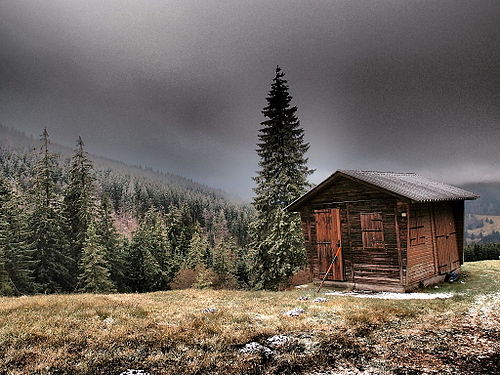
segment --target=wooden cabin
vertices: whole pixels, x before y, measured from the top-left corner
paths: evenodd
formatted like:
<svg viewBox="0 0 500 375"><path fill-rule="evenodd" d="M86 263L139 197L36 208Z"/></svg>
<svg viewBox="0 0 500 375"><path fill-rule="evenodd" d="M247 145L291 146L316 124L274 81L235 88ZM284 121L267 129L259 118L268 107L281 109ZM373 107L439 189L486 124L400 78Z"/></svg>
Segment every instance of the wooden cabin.
<svg viewBox="0 0 500 375"><path fill-rule="evenodd" d="M464 201L479 198L474 193L411 173L403 173L349 170L339 170L307 193L290 204L287 209L293 212L300 212L307 254L313 281L318 282L323 279L338 249L339 255L326 278L325 285L345 286L357 289L402 292L442 281L449 272L458 271L463 261L464 227Z"/></svg>

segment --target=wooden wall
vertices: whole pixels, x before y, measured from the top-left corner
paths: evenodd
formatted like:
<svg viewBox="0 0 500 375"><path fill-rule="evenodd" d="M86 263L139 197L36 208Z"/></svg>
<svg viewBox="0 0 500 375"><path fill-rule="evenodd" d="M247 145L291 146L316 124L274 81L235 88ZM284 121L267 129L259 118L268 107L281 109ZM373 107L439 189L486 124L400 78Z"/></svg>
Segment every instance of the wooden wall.
<svg viewBox="0 0 500 375"><path fill-rule="evenodd" d="M316 243L316 225L314 215L314 209L328 208L341 208L341 228L343 243L344 274L346 281L368 284L372 283L392 285L402 285L403 273L402 265L404 261L400 246L400 239L397 229L398 225L395 220L397 211L397 198L372 187L344 177L340 177L329 187L310 200L302 207L301 215L307 252L313 278L318 279L318 263ZM363 248L360 213L381 212L384 231L385 248Z"/></svg>
<svg viewBox="0 0 500 375"><path fill-rule="evenodd" d="M437 275L435 247L433 235L432 210L432 205L426 204L414 204L410 206L408 214L409 229L408 230L409 240L407 251L407 284L411 284Z"/></svg>

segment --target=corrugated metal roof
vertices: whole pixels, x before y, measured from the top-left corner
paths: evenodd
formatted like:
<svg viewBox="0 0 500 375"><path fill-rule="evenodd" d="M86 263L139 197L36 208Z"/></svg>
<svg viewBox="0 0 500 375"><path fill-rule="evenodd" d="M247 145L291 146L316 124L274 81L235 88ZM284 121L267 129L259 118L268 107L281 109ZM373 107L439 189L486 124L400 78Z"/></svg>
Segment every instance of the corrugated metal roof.
<svg viewBox="0 0 500 375"><path fill-rule="evenodd" d="M302 203L307 200L328 185L338 176L343 174L378 187L387 191L415 202L431 202L453 200L467 200L480 198L478 194L447 184L421 176L415 173L407 173L353 170L339 170L314 188L290 204L286 209L291 210L296 208Z"/></svg>
<svg viewBox="0 0 500 375"><path fill-rule="evenodd" d="M370 171L348 170L340 170L339 172L369 183L394 193L418 202L453 200L460 200L475 199L480 196L472 192L447 184L421 176L415 173L405 173Z"/></svg>

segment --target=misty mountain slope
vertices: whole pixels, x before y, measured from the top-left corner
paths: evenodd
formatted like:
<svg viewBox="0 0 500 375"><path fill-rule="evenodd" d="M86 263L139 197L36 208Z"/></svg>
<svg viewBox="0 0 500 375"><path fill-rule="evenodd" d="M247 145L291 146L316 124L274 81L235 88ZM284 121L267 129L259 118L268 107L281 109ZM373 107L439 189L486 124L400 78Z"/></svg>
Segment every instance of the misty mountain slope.
<svg viewBox="0 0 500 375"><path fill-rule="evenodd" d="M172 211L173 207L183 209L186 220L199 223L206 228L210 228L218 216L222 213L230 231L237 239L240 244L244 245L247 241L248 224L253 214L253 209L250 205L241 202L220 190L212 188L183 177L137 166L130 166L121 162L93 155L88 156L93 161L100 191L105 192L110 198L116 213L131 218L140 218L148 208L153 206L166 213ZM13 181L24 191L31 185L32 168L38 156L40 142L36 139L19 132L0 125L0 174ZM70 157L75 152L70 148L55 143L50 145L50 150L60 155L59 159L62 170L68 170ZM66 182L62 173L62 185Z"/></svg>
<svg viewBox="0 0 500 375"><path fill-rule="evenodd" d="M122 162L91 154L89 154L89 158L93 161L96 169L101 171L112 170L119 173L145 177L161 183L172 184L193 191L201 192L212 196L226 199L237 202L240 200L219 189L213 188L181 176L154 170L148 167L136 166L128 165ZM12 129L0 124L0 147L24 152L33 151L38 151L40 144L39 139L32 136L29 136L22 132ZM70 158L74 151L73 148L55 143L51 143L51 151L60 154L62 159Z"/></svg>
<svg viewBox="0 0 500 375"><path fill-rule="evenodd" d="M466 201L466 212L471 213L487 215L500 215L500 182L479 182L477 183L470 183L462 185L461 187L467 190L475 192L481 196L479 199L472 201Z"/></svg>

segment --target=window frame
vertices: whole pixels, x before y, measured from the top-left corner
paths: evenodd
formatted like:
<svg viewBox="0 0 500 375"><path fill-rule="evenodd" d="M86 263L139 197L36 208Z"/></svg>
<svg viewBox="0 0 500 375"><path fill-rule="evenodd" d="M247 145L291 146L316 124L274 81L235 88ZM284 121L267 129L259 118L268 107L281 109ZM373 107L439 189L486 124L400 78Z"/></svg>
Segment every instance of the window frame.
<svg viewBox="0 0 500 375"><path fill-rule="evenodd" d="M383 214L380 212L360 212L360 219L361 233L363 248L372 248L385 249L385 241L383 219Z"/></svg>

